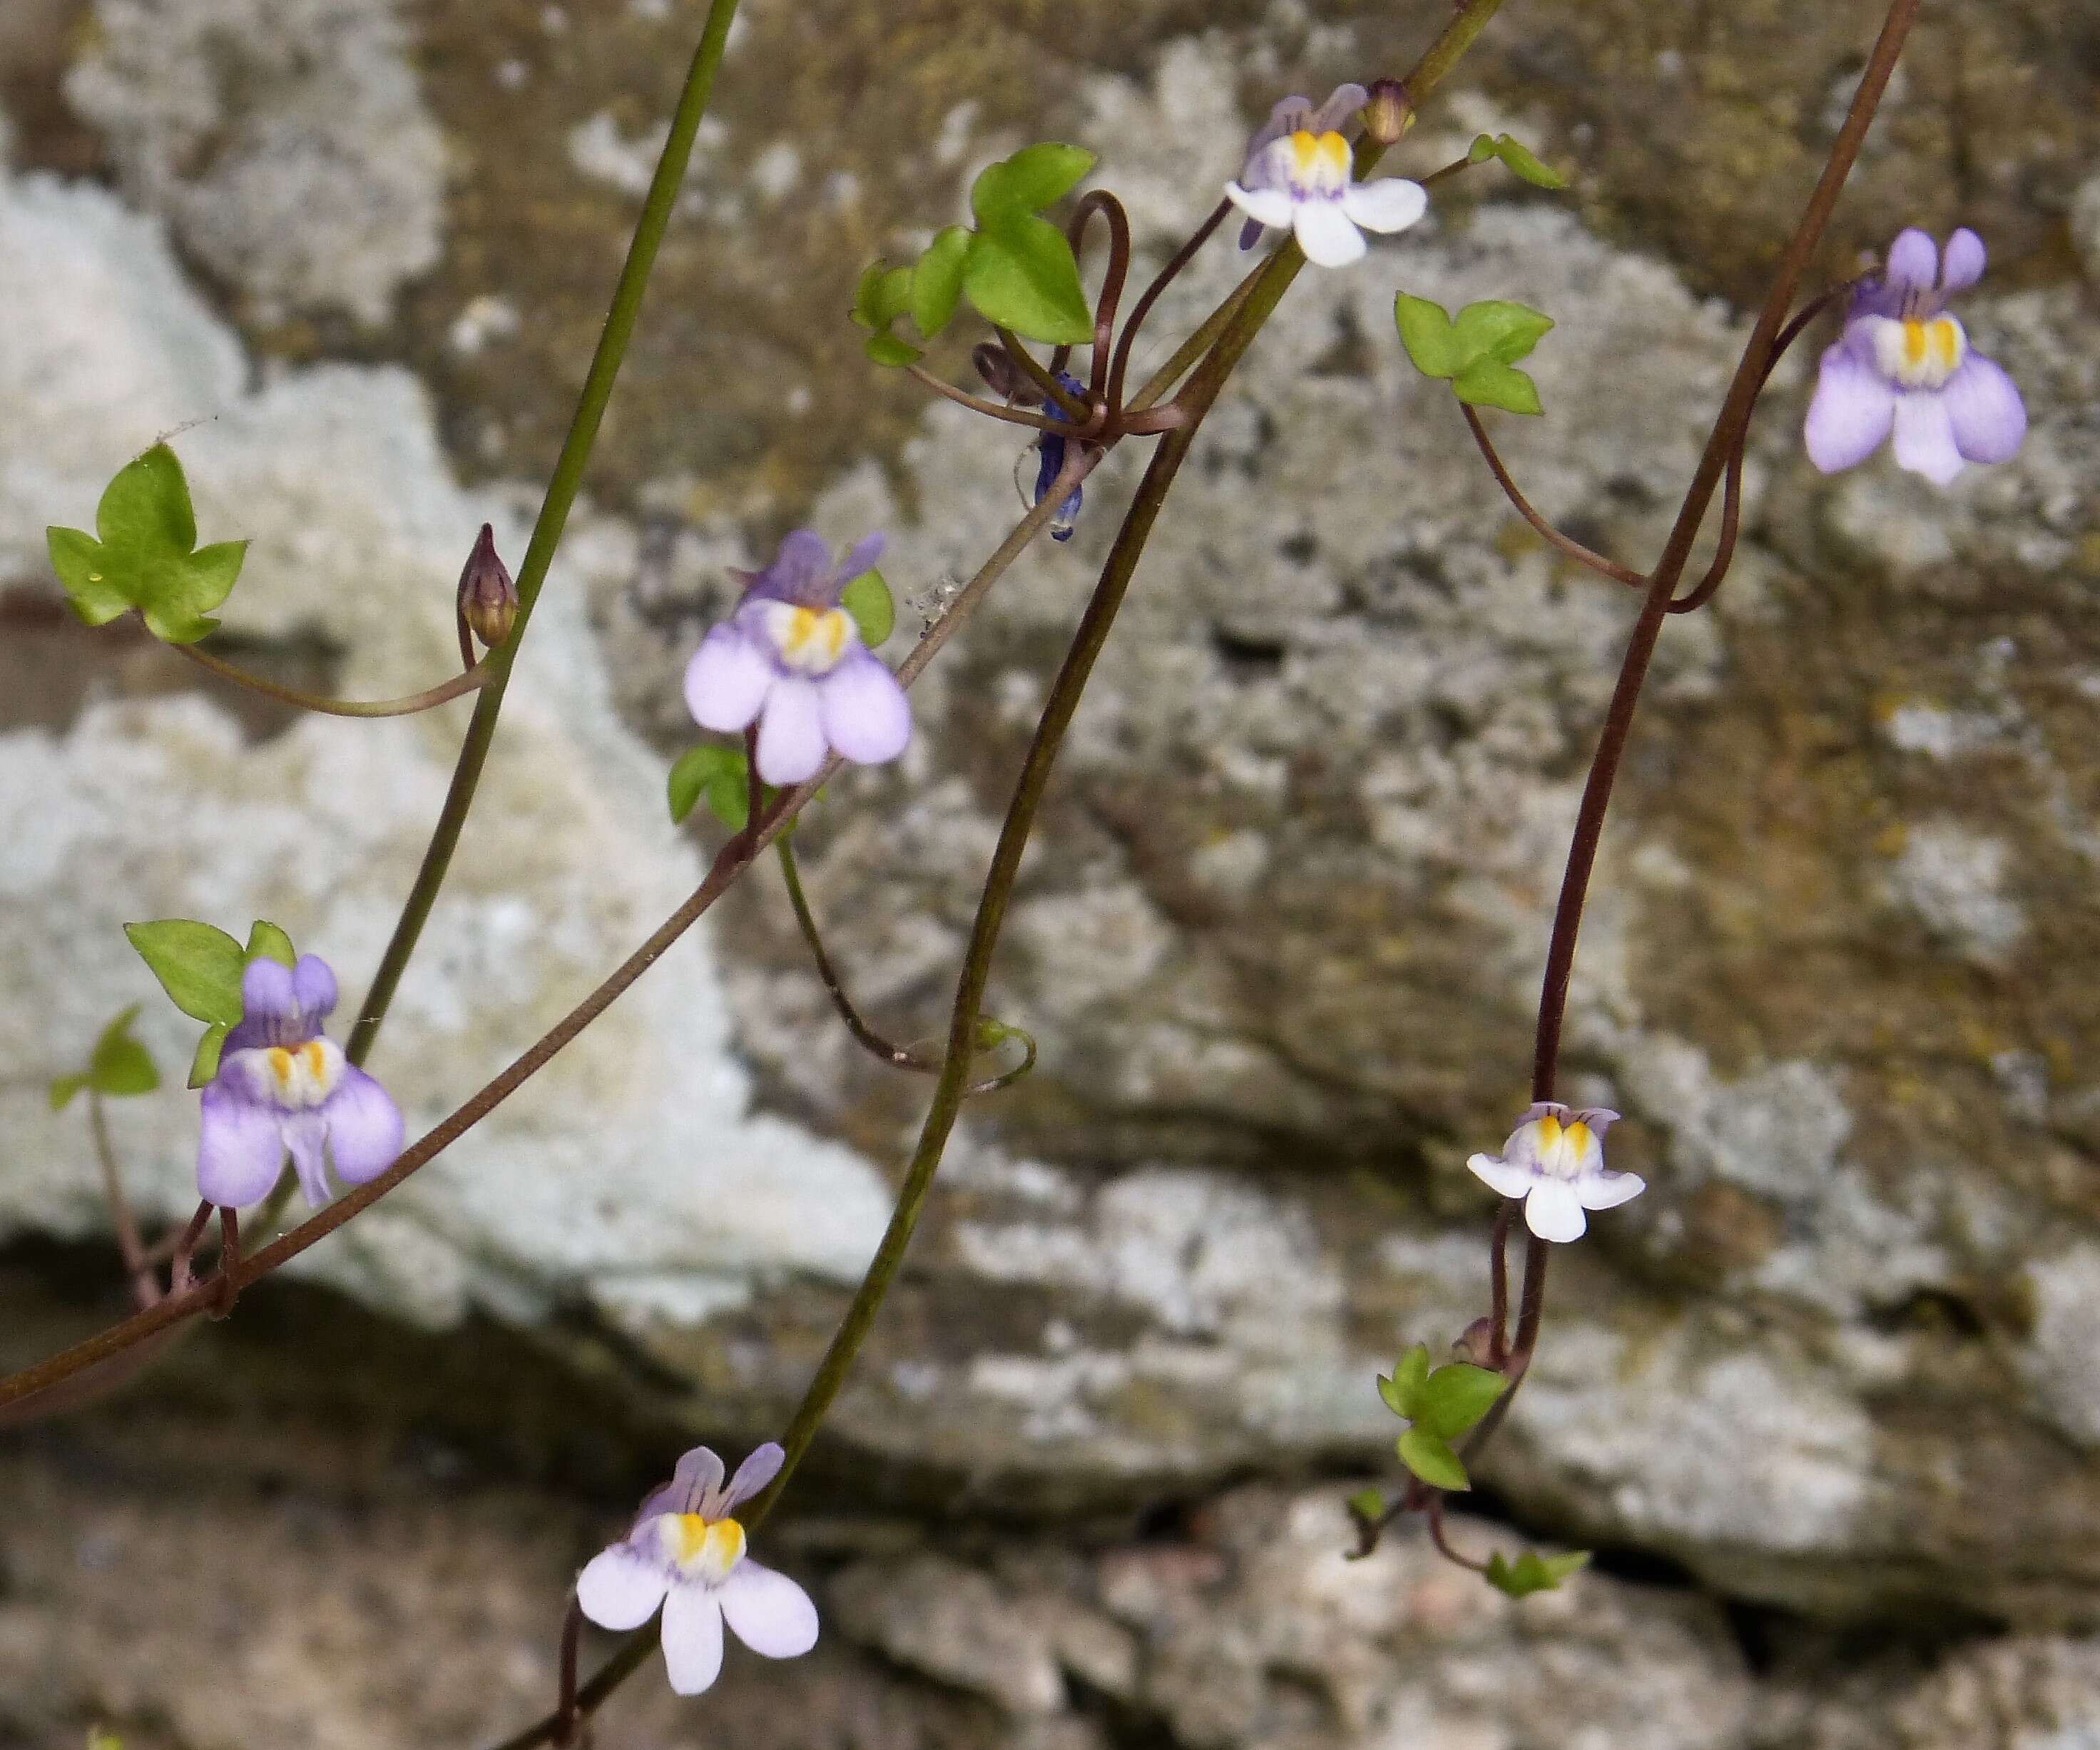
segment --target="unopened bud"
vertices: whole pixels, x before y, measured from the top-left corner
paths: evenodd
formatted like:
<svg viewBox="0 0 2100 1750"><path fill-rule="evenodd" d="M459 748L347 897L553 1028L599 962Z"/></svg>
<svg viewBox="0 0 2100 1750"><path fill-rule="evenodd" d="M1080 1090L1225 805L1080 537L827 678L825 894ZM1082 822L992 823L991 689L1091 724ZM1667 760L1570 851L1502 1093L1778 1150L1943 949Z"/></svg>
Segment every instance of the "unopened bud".
<svg viewBox="0 0 2100 1750"><path fill-rule="evenodd" d="M1479 1367L1490 1368L1493 1366L1493 1321L1486 1316L1473 1320L1452 1346L1454 1355L1458 1359Z"/></svg>
<svg viewBox="0 0 2100 1750"><path fill-rule="evenodd" d="M1398 142L1411 122L1412 104L1404 83L1397 80L1383 77L1370 86L1363 113L1366 138L1383 146Z"/></svg>
<svg viewBox="0 0 2100 1750"><path fill-rule="evenodd" d="M507 638L514 621L519 600L514 583L496 550L492 526L484 524L460 578L457 601L462 617L483 646L494 648Z"/></svg>

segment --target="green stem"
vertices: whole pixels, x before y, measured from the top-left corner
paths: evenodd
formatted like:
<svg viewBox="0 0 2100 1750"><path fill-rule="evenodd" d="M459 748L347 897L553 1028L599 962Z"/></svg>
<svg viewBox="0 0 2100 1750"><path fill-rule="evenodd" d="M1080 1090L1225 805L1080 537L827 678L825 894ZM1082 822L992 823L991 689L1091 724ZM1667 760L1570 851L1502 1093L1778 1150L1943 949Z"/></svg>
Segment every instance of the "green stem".
<svg viewBox="0 0 2100 1750"><path fill-rule="evenodd" d="M519 602L513 630L503 646L489 655L493 676L480 692L439 817L416 879L351 1035L346 1054L354 1064L365 1062L443 883L474 800L523 636L560 541L633 334L660 247L670 221L737 8L738 0L713 0L609 308L608 315L516 580Z"/></svg>

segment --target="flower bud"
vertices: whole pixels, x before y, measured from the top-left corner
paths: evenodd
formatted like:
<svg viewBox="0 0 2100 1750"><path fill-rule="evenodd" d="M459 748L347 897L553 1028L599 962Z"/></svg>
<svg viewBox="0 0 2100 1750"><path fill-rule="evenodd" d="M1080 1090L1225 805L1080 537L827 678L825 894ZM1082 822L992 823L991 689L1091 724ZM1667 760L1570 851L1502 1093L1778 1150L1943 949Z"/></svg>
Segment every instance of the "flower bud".
<svg viewBox="0 0 2100 1750"><path fill-rule="evenodd" d="M1392 78L1382 78L1370 86L1367 101L1362 112L1366 138L1383 146L1398 142L1411 121L1412 104L1404 83Z"/></svg>
<svg viewBox="0 0 2100 1750"><path fill-rule="evenodd" d="M496 551L492 526L484 524L460 578L457 602L463 619L484 647L494 647L507 639L514 621L519 599L514 581Z"/></svg>
<svg viewBox="0 0 2100 1750"><path fill-rule="evenodd" d="M1480 1367L1493 1368L1493 1320L1484 1316L1473 1321L1452 1345L1452 1351L1456 1359Z"/></svg>

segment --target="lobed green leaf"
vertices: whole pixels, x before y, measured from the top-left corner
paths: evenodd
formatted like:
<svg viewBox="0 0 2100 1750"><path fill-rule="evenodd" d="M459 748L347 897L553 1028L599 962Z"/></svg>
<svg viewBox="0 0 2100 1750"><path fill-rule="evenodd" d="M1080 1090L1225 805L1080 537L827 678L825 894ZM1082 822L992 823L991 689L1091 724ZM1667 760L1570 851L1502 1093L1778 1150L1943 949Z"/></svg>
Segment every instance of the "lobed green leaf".
<svg viewBox="0 0 2100 1750"><path fill-rule="evenodd" d="M240 942L216 926L191 920L163 920L124 926L125 933L179 1010L194 1019L229 1027L240 1021L242 1014L241 977L246 959Z"/></svg>
<svg viewBox="0 0 2100 1750"><path fill-rule="evenodd" d="M1432 1487L1449 1491L1462 1491L1470 1489L1470 1480L1461 1462L1447 1442L1419 1426L1410 1428L1400 1436L1396 1446L1401 1461L1412 1474Z"/></svg>
<svg viewBox="0 0 2100 1750"><path fill-rule="evenodd" d="M852 580L843 590L840 604L855 621L863 643L871 650L877 648L892 634L896 618L893 594L879 570L871 569Z"/></svg>
<svg viewBox="0 0 2100 1750"><path fill-rule="evenodd" d="M296 966L297 957L293 945L287 932L271 921L258 919L253 924L244 955L244 962L251 963L262 957L272 958L288 968Z"/></svg>
<svg viewBox="0 0 2100 1750"><path fill-rule="evenodd" d="M973 307L990 322L1030 339L1060 345L1080 343L1092 338L1093 324L1071 247L1062 230L1039 217L1012 217L972 236L964 263L964 291Z"/></svg>
<svg viewBox="0 0 2100 1750"><path fill-rule="evenodd" d="M152 1093L160 1086L160 1076L149 1054L130 1031L142 1006L135 1003L119 1014L104 1030L93 1049L85 1080L86 1085L108 1097L128 1097Z"/></svg>
<svg viewBox="0 0 2100 1750"><path fill-rule="evenodd" d="M912 272L909 308L913 324L923 337L930 339L939 334L953 317L962 293L964 265L972 234L965 227L949 226L938 234Z"/></svg>
<svg viewBox="0 0 2100 1750"><path fill-rule="evenodd" d="M1502 1374L1469 1363L1454 1362L1437 1368L1428 1377L1418 1397L1418 1412L1410 1418L1417 1426L1447 1442L1456 1438L1478 1424L1507 1388Z"/></svg>
<svg viewBox="0 0 2100 1750"><path fill-rule="evenodd" d="M1083 148L1058 143L1042 143L1026 147L1004 160L988 166L973 182L969 197L972 211L982 226L990 228L1035 215L1062 197L1087 175L1096 161L1095 155Z"/></svg>
<svg viewBox="0 0 2100 1750"><path fill-rule="evenodd" d="M1542 1558L1534 1552L1526 1550L1512 1564L1498 1553L1490 1556L1485 1576L1489 1584L1511 1598L1520 1599L1538 1593L1555 1589L1562 1581L1589 1564L1590 1552L1577 1551Z"/></svg>

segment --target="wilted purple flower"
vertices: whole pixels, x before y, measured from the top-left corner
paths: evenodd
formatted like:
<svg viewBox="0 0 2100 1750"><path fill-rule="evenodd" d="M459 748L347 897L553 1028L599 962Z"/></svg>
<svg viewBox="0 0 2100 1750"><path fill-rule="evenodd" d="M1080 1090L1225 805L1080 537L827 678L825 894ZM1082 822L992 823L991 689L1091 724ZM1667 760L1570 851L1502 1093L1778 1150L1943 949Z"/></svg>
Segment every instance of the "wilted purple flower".
<svg viewBox="0 0 2100 1750"><path fill-rule="evenodd" d="M1055 484L1065 463L1069 439L1056 431L1045 431L1037 442L1040 457L1033 501L1039 505ZM1075 486L1055 511L1048 527L1052 539L1061 543L1070 540L1083 499L1083 488ZM1086 387L1066 372L1058 372L1056 379L1070 394L1083 401ZM1061 413L1056 403L1045 400L1045 412L1051 418L1061 418Z"/></svg>
<svg viewBox="0 0 2100 1750"><path fill-rule="evenodd" d="M578 1606L590 1621L617 1632L639 1628L662 1606L661 1641L672 1688L680 1695L697 1695L712 1685L721 1670L724 1620L750 1650L774 1659L798 1656L814 1646L819 1628L814 1605L796 1582L745 1558L745 1533L730 1511L763 1489L778 1472L785 1456L780 1446L769 1442L752 1452L725 1488L721 1461L704 1446L690 1451L678 1461L673 1481L646 1499L627 1537L593 1558L581 1571L576 1587Z"/></svg>
<svg viewBox="0 0 2100 1750"><path fill-rule="evenodd" d="M1803 434L1811 461L1827 474L1862 462L1892 431L1898 465L1945 486L1969 463L2006 461L2018 450L2027 427L2020 391L2001 366L1971 350L1961 324L1942 311L1949 296L1976 283L1985 268L1985 246L1973 230L1957 229L1948 240L1943 259L1927 232L1908 228L1894 240L1883 275L1862 281L1852 294L1842 335L1824 353Z"/></svg>
<svg viewBox="0 0 2100 1750"><path fill-rule="evenodd" d="M1600 1107L1573 1110L1563 1104L1541 1102L1529 1107L1499 1157L1476 1153L1467 1161L1468 1169L1503 1196L1524 1200L1526 1225L1541 1240L1564 1242L1581 1238L1586 1228L1586 1210L1603 1210L1626 1203L1646 1188L1639 1175L1604 1170L1601 1137L1619 1114Z"/></svg>
<svg viewBox="0 0 2100 1750"><path fill-rule="evenodd" d="M321 1035L321 1027L338 1001L337 980L324 960L307 954L289 969L274 959L259 957L246 966L242 980L243 1017L224 1041L218 1072L204 1091L197 1173L201 1195L214 1204L236 1208L258 1200L274 1186L288 1150L309 1204L317 1208L329 1198L328 1164L345 1183L364 1183L380 1175L402 1151L403 1115L378 1081L346 1061L341 1048Z"/></svg>
<svg viewBox="0 0 2100 1750"><path fill-rule="evenodd" d="M1318 266L1339 267L1357 261L1368 248L1359 228L1394 233L1416 223L1426 211L1427 196L1421 185L1400 178L1354 182L1352 149L1338 129L1368 100L1364 86L1352 83L1341 86L1317 109L1303 96L1287 97L1274 106L1268 122L1251 139L1240 181L1226 185L1228 197L1249 215L1240 236L1241 248L1251 248L1267 227L1292 229L1307 259Z"/></svg>
<svg viewBox="0 0 2100 1750"><path fill-rule="evenodd" d="M759 573L735 573L746 586L746 597L729 620L709 631L686 669L683 692L695 720L705 729L733 732L758 723L755 765L761 780L777 787L798 784L815 775L832 749L856 763L876 764L895 758L910 741L911 718L906 696L892 674L863 643L853 617L839 605L846 585L873 567L884 546L880 533L865 538L834 568L826 543L812 532L799 529L783 538L771 564Z"/></svg>

